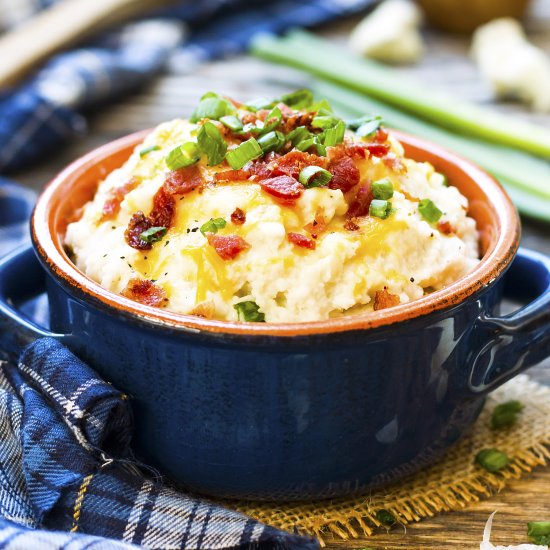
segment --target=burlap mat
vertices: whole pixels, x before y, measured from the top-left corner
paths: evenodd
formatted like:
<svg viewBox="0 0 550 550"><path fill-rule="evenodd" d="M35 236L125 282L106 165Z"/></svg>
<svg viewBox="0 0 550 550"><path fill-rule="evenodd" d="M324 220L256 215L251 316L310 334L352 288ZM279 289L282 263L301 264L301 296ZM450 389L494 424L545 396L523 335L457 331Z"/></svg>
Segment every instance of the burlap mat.
<svg viewBox="0 0 550 550"><path fill-rule="evenodd" d="M441 462L390 487L376 490L358 497L313 503L270 503L232 502L226 504L270 525L291 531L296 530L317 536L321 541L331 535L346 539L369 535L381 524L376 518L376 512L382 509L390 511L401 524L417 521L441 512L460 509L505 487L510 480L515 479L539 465L545 465L550 459L550 389L531 380L525 375L521 375L506 384L489 396L485 407L473 428L457 445L452 448ZM496 405L514 399L520 400L525 406L515 426L501 430L491 430L490 425L491 414ZM476 453L483 448L497 448L507 453L512 460L509 466L495 474L490 473L473 463Z"/></svg>

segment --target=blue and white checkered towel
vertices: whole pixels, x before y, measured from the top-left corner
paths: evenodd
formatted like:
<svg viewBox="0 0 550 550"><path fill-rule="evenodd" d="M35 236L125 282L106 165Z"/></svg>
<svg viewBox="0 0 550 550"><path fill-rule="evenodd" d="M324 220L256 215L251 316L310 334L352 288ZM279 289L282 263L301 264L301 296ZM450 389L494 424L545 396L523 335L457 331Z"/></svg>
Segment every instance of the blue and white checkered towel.
<svg viewBox="0 0 550 550"><path fill-rule="evenodd" d="M29 346L22 354L18 365L3 361L0 376L0 549L62 549L81 550L92 548L108 550L122 548L257 550L315 550L319 544L312 539L280 531L206 501L189 497L162 483L159 478L133 460L129 445L132 433L131 411L127 397L102 379L54 339L42 339Z"/></svg>

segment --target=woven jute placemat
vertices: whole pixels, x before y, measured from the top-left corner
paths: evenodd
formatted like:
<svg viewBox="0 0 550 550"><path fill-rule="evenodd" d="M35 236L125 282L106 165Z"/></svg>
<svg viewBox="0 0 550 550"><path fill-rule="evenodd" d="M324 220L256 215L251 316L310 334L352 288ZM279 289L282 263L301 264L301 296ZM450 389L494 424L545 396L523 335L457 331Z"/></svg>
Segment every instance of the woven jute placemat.
<svg viewBox="0 0 550 550"><path fill-rule="evenodd" d="M510 480L516 479L538 466L547 464L550 460L550 389L531 380L525 375L520 375L491 394L479 418L468 434L448 452L441 462L390 487L374 490L367 494L350 498L309 503L270 503L234 502L226 504L270 525L291 531L313 534L320 539L336 536L345 539L371 535L381 524L375 515L381 510L388 510L400 524L405 524L433 516L441 512L461 509L504 488ZM525 406L515 425L509 428L497 430L491 429L491 416L495 406L510 400L520 400ZM485 448L496 448L505 452L511 459L510 465L496 473L490 473L474 463L474 458L478 451Z"/></svg>

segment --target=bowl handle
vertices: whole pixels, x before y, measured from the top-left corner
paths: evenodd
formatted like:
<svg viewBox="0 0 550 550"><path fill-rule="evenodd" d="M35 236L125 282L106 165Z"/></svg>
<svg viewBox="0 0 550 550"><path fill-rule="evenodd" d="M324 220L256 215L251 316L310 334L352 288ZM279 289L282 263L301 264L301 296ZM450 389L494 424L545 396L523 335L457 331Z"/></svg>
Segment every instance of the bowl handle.
<svg viewBox="0 0 550 550"><path fill-rule="evenodd" d="M11 253L0 259L0 356L15 355L27 344L40 337L53 337L59 339L66 340L69 336L53 333L44 328L39 326L17 309L18 305L39 295L45 291L45 273L34 252L33 248L30 246Z"/></svg>
<svg viewBox="0 0 550 550"><path fill-rule="evenodd" d="M520 309L508 315L500 317L482 316L476 324L476 332L480 339L480 344L472 353L472 366L468 389L479 395L490 392L519 373L550 356L550 258L537 252L520 248L510 268L504 277L504 295L510 299L529 303Z"/></svg>

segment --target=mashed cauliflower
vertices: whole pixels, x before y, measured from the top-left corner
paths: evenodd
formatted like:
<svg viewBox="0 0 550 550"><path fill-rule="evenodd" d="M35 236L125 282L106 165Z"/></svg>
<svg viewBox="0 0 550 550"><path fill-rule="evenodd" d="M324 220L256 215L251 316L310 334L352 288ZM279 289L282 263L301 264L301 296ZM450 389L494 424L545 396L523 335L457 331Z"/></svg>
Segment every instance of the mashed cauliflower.
<svg viewBox="0 0 550 550"><path fill-rule="evenodd" d="M402 146L371 117L349 124L344 136L343 123L331 113L326 103L316 106L303 90L262 109L246 107L211 93L204 97L190 122L180 119L159 125L136 149L126 163L101 182L92 201L85 205L81 219L68 225L65 242L78 268L103 287L149 305L214 319L278 322L312 321L369 311L408 302L447 285L468 273L478 261L478 238L474 220L467 216L468 200L429 164L404 158Z"/></svg>

